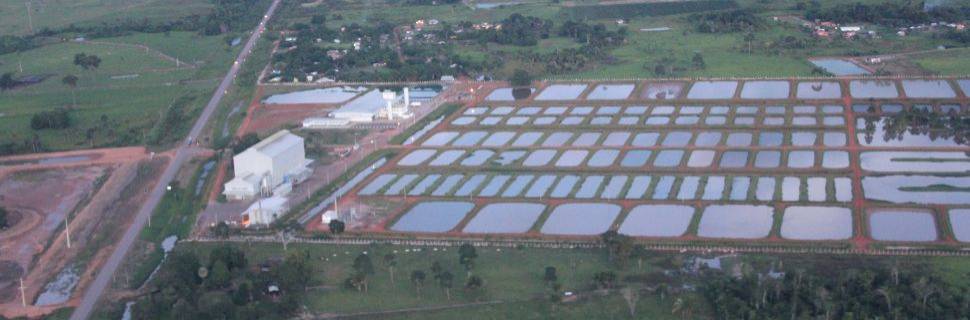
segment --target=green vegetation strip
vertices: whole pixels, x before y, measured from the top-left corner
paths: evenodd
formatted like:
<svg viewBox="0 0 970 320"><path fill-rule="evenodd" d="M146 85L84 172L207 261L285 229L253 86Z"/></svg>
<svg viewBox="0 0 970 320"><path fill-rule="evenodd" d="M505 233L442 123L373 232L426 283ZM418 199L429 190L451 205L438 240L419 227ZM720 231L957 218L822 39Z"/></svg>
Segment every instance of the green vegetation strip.
<svg viewBox="0 0 970 320"><path fill-rule="evenodd" d="M635 17L672 15L695 12L736 8L738 4L733 0L699 0L696 1L656 2L607 5L596 4L596 5L565 7L562 10L566 16L580 20L591 20L613 18L623 18L627 19Z"/></svg>

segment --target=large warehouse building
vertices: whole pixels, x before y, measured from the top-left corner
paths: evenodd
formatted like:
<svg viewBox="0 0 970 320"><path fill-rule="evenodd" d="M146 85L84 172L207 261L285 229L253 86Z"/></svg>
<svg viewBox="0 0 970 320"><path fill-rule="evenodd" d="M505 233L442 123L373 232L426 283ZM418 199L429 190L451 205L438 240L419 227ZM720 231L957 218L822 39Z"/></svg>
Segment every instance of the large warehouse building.
<svg viewBox="0 0 970 320"><path fill-rule="evenodd" d="M281 130L233 157L234 171L235 177L225 184L224 193L228 199L235 200L251 199L259 195L284 195L289 192L293 184L301 181L309 175L310 171L308 167L312 161L305 158L304 139L285 130Z"/></svg>

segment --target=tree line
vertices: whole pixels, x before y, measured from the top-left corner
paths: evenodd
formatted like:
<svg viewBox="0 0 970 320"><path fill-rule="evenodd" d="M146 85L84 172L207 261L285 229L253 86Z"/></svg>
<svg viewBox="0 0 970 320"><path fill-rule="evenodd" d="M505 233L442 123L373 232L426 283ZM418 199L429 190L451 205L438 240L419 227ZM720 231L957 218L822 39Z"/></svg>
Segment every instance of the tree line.
<svg viewBox="0 0 970 320"><path fill-rule="evenodd" d="M311 270L308 251L291 251L280 262L269 262L251 266L244 252L230 245L221 245L210 250L206 260L193 251L185 250L175 250L169 254L153 281L149 285L151 290L132 307L133 318L140 319L287 319L296 312L306 291L307 277Z"/></svg>
<svg viewBox="0 0 970 320"><path fill-rule="evenodd" d="M823 7L819 5L810 5L805 14L806 19L815 20L831 21L841 23L856 23L863 22L897 27L901 27L934 22L944 21L951 22L962 21L970 18L970 5L952 6L941 6L926 11L921 1L900 2L896 1L887 1L874 3L844 3L829 7Z"/></svg>

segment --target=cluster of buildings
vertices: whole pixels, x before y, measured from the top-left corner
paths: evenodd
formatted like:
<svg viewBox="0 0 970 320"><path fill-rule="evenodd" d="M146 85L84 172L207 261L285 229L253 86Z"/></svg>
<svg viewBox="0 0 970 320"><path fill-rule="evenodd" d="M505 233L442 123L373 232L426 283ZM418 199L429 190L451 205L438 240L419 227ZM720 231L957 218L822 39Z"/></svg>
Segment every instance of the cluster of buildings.
<svg viewBox="0 0 970 320"><path fill-rule="evenodd" d="M409 88L403 88L403 95L399 96L394 91L373 89L362 94L349 101L325 117L310 117L303 120L302 127L310 129L343 128L354 124L371 123L379 119L390 121L412 118L413 114L409 111L412 104Z"/></svg>
<svg viewBox="0 0 970 320"><path fill-rule="evenodd" d="M828 21L823 21L807 26L813 29L813 35L820 38L829 38L838 35L846 39L851 39L861 35L874 37L878 34L873 30L864 30L863 26L853 25L840 25L834 22Z"/></svg>
<svg viewBox="0 0 970 320"><path fill-rule="evenodd" d="M224 184L223 194L230 200L257 200L240 215L243 226L271 224L285 209L286 198L294 185L305 180L311 173L310 165L314 162L305 157L304 139L285 130L281 130L233 157L234 178Z"/></svg>

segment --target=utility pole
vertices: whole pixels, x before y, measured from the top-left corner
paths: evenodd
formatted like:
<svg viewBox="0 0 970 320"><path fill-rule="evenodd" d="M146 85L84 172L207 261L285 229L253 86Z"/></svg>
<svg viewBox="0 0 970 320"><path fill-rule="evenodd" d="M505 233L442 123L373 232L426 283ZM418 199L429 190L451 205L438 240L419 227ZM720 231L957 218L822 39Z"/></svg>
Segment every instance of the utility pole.
<svg viewBox="0 0 970 320"><path fill-rule="evenodd" d="M32 18L31 13L31 2L29 1L25 3L27 11L28 25L28 33L33 34Z"/></svg>
<svg viewBox="0 0 970 320"><path fill-rule="evenodd" d="M21 276L20 281L20 286L19 288L21 292L22 300L22 307L26 307L27 306L26 302L25 287L23 283L23 279Z"/></svg>
<svg viewBox="0 0 970 320"><path fill-rule="evenodd" d="M66 238L67 248L70 249L71 247L70 227L69 219L70 213L68 213L65 217L65 226Z"/></svg>

